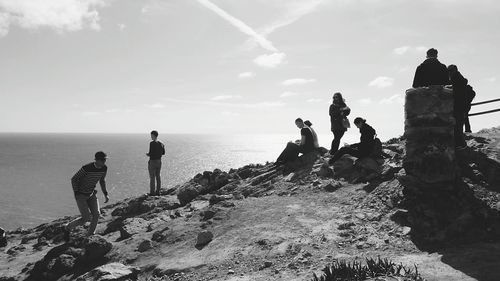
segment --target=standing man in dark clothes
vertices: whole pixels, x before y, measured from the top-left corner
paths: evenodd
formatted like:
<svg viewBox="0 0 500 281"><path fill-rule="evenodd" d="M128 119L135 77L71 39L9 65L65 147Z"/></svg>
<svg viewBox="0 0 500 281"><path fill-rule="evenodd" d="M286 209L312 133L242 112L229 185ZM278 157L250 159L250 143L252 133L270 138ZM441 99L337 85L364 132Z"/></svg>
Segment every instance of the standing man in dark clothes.
<svg viewBox="0 0 500 281"><path fill-rule="evenodd" d="M69 231L75 227L89 221L91 222L87 233L89 236L94 234L97 226L100 213L98 200L96 196L97 192L95 188L98 181L105 198L105 204L110 200L106 188L105 177L107 173L107 167L105 164L107 156L104 152L100 151L95 154L95 162L83 166L71 179L71 181L77 205L81 215L81 218L76 219L67 224L66 229L67 240L69 237Z"/></svg>
<svg viewBox="0 0 500 281"><path fill-rule="evenodd" d="M466 108L466 102L467 88L468 80L464 78L458 70L457 65L449 65L448 68L450 80L453 87L454 104L454 108L455 128L454 127L455 144L456 148L462 149L466 147L466 144L464 136L463 128L465 120Z"/></svg>
<svg viewBox="0 0 500 281"><path fill-rule="evenodd" d="M158 132L154 130L151 133L151 137L152 141L150 143L149 147L149 151L146 155L150 157L148 164L148 168L150 179L150 195L160 195L161 182L161 178L160 174L162 163L161 158L165 153L165 148L163 143L157 139L158 137ZM156 181L156 187L155 184L155 179Z"/></svg>
<svg viewBox="0 0 500 281"><path fill-rule="evenodd" d="M432 48L427 51L427 57L425 61L417 67L414 78L413 83L413 88L424 87L432 85L449 85L449 80L447 68L444 64L440 63L437 58L438 54L438 50Z"/></svg>
<svg viewBox="0 0 500 281"><path fill-rule="evenodd" d="M375 141L376 131L371 126L366 123L366 120L360 117L355 118L354 123L359 129L361 135L360 138L360 143L357 143L350 145L345 146L339 149L330 160L328 164L332 164L343 156L343 155L348 154L358 158L366 157L371 154Z"/></svg>
<svg viewBox="0 0 500 281"><path fill-rule="evenodd" d="M282 164L296 160L298 157L299 153L305 154L315 150L314 139L313 135L309 127L305 125L303 120L301 118L297 118L295 121L296 126L300 129L301 136L301 140L297 143L289 142L286 147L277 159L275 164Z"/></svg>

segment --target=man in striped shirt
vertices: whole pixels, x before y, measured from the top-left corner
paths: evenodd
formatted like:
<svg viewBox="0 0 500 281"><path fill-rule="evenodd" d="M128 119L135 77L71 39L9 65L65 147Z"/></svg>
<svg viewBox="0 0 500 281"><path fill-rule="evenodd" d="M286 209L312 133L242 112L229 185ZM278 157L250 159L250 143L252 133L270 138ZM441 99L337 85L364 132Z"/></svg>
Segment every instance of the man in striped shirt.
<svg viewBox="0 0 500 281"><path fill-rule="evenodd" d="M105 198L105 204L110 200L106 188L105 178L107 171L107 167L105 164L107 156L104 152L100 151L95 154L95 161L83 166L71 179L73 189L77 205L81 215L81 217L72 221L66 226L67 234L69 237L69 231L75 227L89 221L91 222L88 231L88 236L95 234L95 232L100 214L99 203L96 196L97 190L95 189L98 181Z"/></svg>

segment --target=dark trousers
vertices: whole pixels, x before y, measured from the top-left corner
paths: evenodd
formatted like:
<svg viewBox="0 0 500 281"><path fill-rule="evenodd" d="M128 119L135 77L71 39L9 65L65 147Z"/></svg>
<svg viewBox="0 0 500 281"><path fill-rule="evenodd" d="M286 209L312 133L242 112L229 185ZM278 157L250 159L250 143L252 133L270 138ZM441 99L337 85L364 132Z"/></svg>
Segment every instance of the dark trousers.
<svg viewBox="0 0 500 281"><path fill-rule="evenodd" d="M301 150L300 146L292 142L288 142L286 146L282 153L278 157L276 162L283 163L291 162L297 159Z"/></svg>
<svg viewBox="0 0 500 281"><path fill-rule="evenodd" d="M466 108L465 112L464 121L465 128L465 132L471 132L471 130L469 118L468 114L469 114L471 107L470 103Z"/></svg>
<svg viewBox="0 0 500 281"><path fill-rule="evenodd" d="M455 142L455 146L466 146L463 130L465 118L465 114L463 114L463 111L459 111L459 114L455 114L455 123L454 132Z"/></svg>
<svg viewBox="0 0 500 281"><path fill-rule="evenodd" d="M336 130L331 132L334 134L334 139L332 140L330 154L332 154L336 153L339 147L341 138L342 138L345 132L345 130Z"/></svg>
<svg viewBox="0 0 500 281"><path fill-rule="evenodd" d="M330 160L329 163L332 164L343 156L343 155L348 154L358 158L367 157L370 153L370 151L366 149L362 149L361 150L359 146L352 146L348 147L343 147L338 150Z"/></svg>

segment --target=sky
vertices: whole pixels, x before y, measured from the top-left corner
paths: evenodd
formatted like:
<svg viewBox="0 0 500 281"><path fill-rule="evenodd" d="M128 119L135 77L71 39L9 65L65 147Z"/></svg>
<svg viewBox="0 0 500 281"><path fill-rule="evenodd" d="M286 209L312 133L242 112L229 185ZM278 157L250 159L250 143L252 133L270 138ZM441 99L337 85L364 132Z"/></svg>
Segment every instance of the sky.
<svg viewBox="0 0 500 281"><path fill-rule="evenodd" d="M350 118L364 117L383 140L404 134L404 92L411 87L415 68L425 59L425 51L431 47L438 49L440 62L456 65L477 92L476 101L498 98L500 78L500 31L500 2L491 0L308 0L0 0L0 132L61 132L146 133L154 129L166 133L260 134L298 134L294 118L310 119L318 134L329 134L328 109L333 93L341 92L352 110ZM499 112L471 118L473 131L499 125ZM472 112L498 108L498 103L473 107Z"/></svg>

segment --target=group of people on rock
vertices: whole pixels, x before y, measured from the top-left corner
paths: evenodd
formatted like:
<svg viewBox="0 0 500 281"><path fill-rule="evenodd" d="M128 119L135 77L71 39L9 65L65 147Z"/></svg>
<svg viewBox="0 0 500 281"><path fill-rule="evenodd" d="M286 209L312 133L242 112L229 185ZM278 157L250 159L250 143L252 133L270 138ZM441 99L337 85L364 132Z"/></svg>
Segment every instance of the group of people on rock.
<svg viewBox="0 0 500 281"><path fill-rule="evenodd" d="M471 132L468 115L475 92L458 70L457 65L451 65L447 66L443 64L437 59L438 53L437 49L431 48L426 52L426 60L417 67L413 82L413 88L424 87L435 85L452 85L453 89L455 128L454 126L455 144L457 149L462 149L466 147L464 135L464 125L465 127L465 132ZM371 126L367 124L365 119L358 117L354 119L354 124L359 130L361 135L359 143L345 146L339 149L340 140L350 126L349 120L347 118L351 111L341 93L338 92L333 95L332 103L329 108L330 121L333 138L329 152L332 156L329 162L331 164L338 160L342 155L349 154L358 158L366 157L372 152L376 137L376 131ZM310 121L304 122L300 117L295 120L296 126L300 129L301 139L295 142L289 142L275 163L278 165L293 161L298 158L300 153L304 154L315 150L319 148L317 136L313 129Z"/></svg>
<svg viewBox="0 0 500 281"><path fill-rule="evenodd" d="M435 85L452 85L454 97L454 114L456 122L455 131L456 144L459 149L466 146L463 134L463 127L465 123L467 133L470 132L470 125L468 121L468 113L474 92L455 65L444 66L437 58L438 51L432 48L427 51L427 59L417 67L413 83L413 88ZM74 220L66 225L66 233L69 237L69 232L75 227L91 221L88 231L88 235L94 235L100 214L96 186L99 181L106 204L109 200L105 179L107 171L106 161L107 157L106 153L100 151L95 154L95 161L84 166L72 177L71 181L75 198L81 217ZM351 111L341 93L337 92L333 96L332 103L329 108L331 127L333 138L329 152L331 156L329 163L332 164L346 154L361 158L369 156L373 149L377 139L375 129L368 124L364 118L358 117L354 119L354 124L360 131L360 142L355 144L345 146L339 149L340 140L350 126L349 120L347 118ZM298 158L300 153L305 154L319 149L318 137L309 120L304 121L300 118L296 118L295 124L300 129L301 139L295 142L289 142L274 164L279 165L294 161ZM145 154L149 157L148 166L150 181L150 195L160 195L161 181L160 175L161 167L161 158L165 153L165 145L158 139L158 131L152 131L149 152Z"/></svg>

